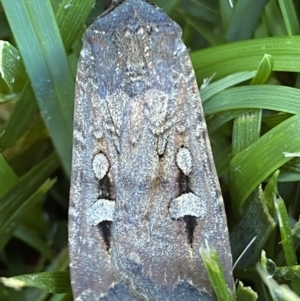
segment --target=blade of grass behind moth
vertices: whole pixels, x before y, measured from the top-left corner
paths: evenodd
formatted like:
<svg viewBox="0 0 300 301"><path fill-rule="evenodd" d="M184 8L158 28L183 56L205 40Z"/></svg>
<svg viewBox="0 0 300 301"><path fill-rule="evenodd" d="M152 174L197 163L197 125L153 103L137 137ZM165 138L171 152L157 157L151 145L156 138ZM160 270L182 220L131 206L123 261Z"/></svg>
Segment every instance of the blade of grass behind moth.
<svg viewBox="0 0 300 301"><path fill-rule="evenodd" d="M258 39L238 42L210 48L193 52L190 56L194 67L198 83L202 83L203 79L211 77L215 73L215 80L234 73L245 71L251 71L256 70L264 54L267 53L273 56L274 60L274 71L281 71L300 72L300 56L299 52L300 46L300 36L294 36L292 37L277 37Z"/></svg>
<svg viewBox="0 0 300 301"><path fill-rule="evenodd" d="M0 155L0 184L1 182L0 189L0 197L2 197L6 192L10 190L13 185L17 182L18 178L17 176L9 165L1 154Z"/></svg>
<svg viewBox="0 0 300 301"><path fill-rule="evenodd" d="M33 168L26 174L19 179L12 188L3 195L0 199L0 250L2 249L13 233L20 219L26 213L30 210L32 204L44 194L46 190L50 188L53 183L45 181L59 166L58 160L56 155L52 154Z"/></svg>
<svg viewBox="0 0 300 301"><path fill-rule="evenodd" d="M0 139L0 146L2 150L6 149L16 143L18 139L22 136L28 127L28 123L32 120L33 113L37 112L38 108L32 88L28 81L21 94L20 98L17 102L13 112L9 119L5 125Z"/></svg>
<svg viewBox="0 0 300 301"><path fill-rule="evenodd" d="M232 253L234 264L241 267L250 266L256 262L263 247L273 231L276 225L275 221L269 213L267 207L261 199L258 189L254 189L253 193L251 193L251 202L246 202L242 209L241 218L239 222L235 224L231 232L230 239L230 243L232 247ZM250 273L249 275L245 275L248 280L250 276ZM254 281L256 279L250 278ZM239 258L238 262L235 261ZM254 219L256 223L253 223Z"/></svg>
<svg viewBox="0 0 300 301"><path fill-rule="evenodd" d="M8 278L3 278L5 277L0 278L0 281L5 285L16 289L20 289L24 287L34 287L42 289L54 293L69 293L71 290L70 283L69 272L65 271L55 271L53 272L44 272L28 274L16 276Z"/></svg>
<svg viewBox="0 0 300 301"><path fill-rule="evenodd" d="M300 139L299 131L300 123L300 115L295 115L280 124L265 134L247 148L235 156L230 162L229 177L229 185L233 203L236 209L240 210L245 200L255 188L271 174L275 170L291 159L284 156L284 152L289 152L291 153L299 151Z"/></svg>
<svg viewBox="0 0 300 301"><path fill-rule="evenodd" d="M274 221L276 220L274 204L274 198L276 197L277 189L277 180L279 172L279 170L276 170L270 177L262 193L261 194L261 198L262 202L267 208L270 215ZM277 231L272 231L267 241L264 245L263 248L266 253L271 258L275 258L276 248L278 244L278 235ZM264 227L263 229L262 227L263 231L265 231Z"/></svg>
<svg viewBox="0 0 300 301"><path fill-rule="evenodd" d="M256 110L252 110L241 115L235 118L233 125L232 138L232 155L234 156L243 150L251 145L251 144L259 138L260 134L261 122L261 108ZM257 78L258 74L262 73L261 71L261 67L259 67L257 72L254 78L252 79L251 83Z"/></svg>
<svg viewBox="0 0 300 301"><path fill-rule="evenodd" d="M215 95L203 104L204 110L206 115L214 114L219 112L237 109L243 109L260 108L295 114L300 114L300 105L299 101L300 95L300 90L290 87L271 85L254 85L252 86L244 86L227 89Z"/></svg>
<svg viewBox="0 0 300 301"><path fill-rule="evenodd" d="M0 41L0 75L12 92L20 92L24 86L27 79L27 76L22 62L20 59L20 54L18 50L12 45L8 42L4 41Z"/></svg>
<svg viewBox="0 0 300 301"><path fill-rule="evenodd" d="M291 229L289 220L289 216L283 200L283 199L279 197L274 199L274 203L278 219L281 238L281 242L283 249L287 266L293 266L297 265L297 260L295 252L295 248ZM291 286L294 292L298 294L300 293L299 286L299 279L292 279L291 282Z"/></svg>
<svg viewBox="0 0 300 301"><path fill-rule="evenodd" d="M52 294L48 300L49 301L73 301L73 297L71 292L70 294Z"/></svg>
<svg viewBox="0 0 300 301"><path fill-rule="evenodd" d="M37 203L41 198L54 184L57 180L50 180L48 179L35 191L33 193L28 199L25 199L17 193L11 193L18 199L17 201L22 200L22 203L18 202L19 206L17 207L11 204L7 206L0 204L1 208L3 211L3 215L1 212L1 217L3 217L4 213L8 213L8 214L3 221L0 226L0 232L1 236L0 243L0 250L2 249L11 237L16 228L16 227L24 215L31 209L33 205ZM3 199L1 197L0 202L3 203ZM7 199L11 202L11 199ZM7 195L3 196L6 197ZM14 211L11 210L14 209Z"/></svg>
<svg viewBox="0 0 300 301"><path fill-rule="evenodd" d="M239 110L237 109L235 110L231 110L214 116L207 121L208 133L211 134L223 125L229 121L236 118L242 114L247 112L250 110L248 109L243 109Z"/></svg>
<svg viewBox="0 0 300 301"><path fill-rule="evenodd" d="M228 28L230 24L231 17L233 13L233 0L229 0L227 1L219 1L221 18L222 22L223 32L227 32Z"/></svg>
<svg viewBox="0 0 300 301"><path fill-rule="evenodd" d="M151 2L155 3L158 6L162 8L165 12L169 14L178 4L181 0L171 0L167 1L163 0L155 0Z"/></svg>
<svg viewBox="0 0 300 301"><path fill-rule="evenodd" d="M199 32L209 43L209 44L214 46L218 45L223 44L226 42L223 36L220 32L216 31L214 25L208 22L194 17L187 14L183 14L183 16L188 23L189 24Z"/></svg>
<svg viewBox="0 0 300 301"><path fill-rule="evenodd" d="M247 80L251 79L255 76L256 72L257 71L251 71L249 72L241 72L233 74L232 74L212 83L207 85L203 85L204 87L201 86L200 91L201 99L202 103L204 102L211 97L216 94L227 88L231 87L240 83Z"/></svg>
<svg viewBox="0 0 300 301"><path fill-rule="evenodd" d="M5 149L13 145L21 136L25 131L27 127L26 126L31 119L32 121L32 116L37 109L37 105L34 94L30 85L31 84L27 84L24 89L18 102L10 118L5 126L3 133L0 138L0 148ZM95 0L91 0L85 1L83 5L81 0L73 0L71 6L68 6L69 0L64 0L61 5L56 17L66 49L69 49L76 38L85 21L87 16L91 10Z"/></svg>
<svg viewBox="0 0 300 301"><path fill-rule="evenodd" d="M60 30L61 36L64 43L66 49L69 50L80 32L83 26L96 1L94 0L85 0L84 2L81 0L64 0L61 4L56 16L57 24Z"/></svg>
<svg viewBox="0 0 300 301"><path fill-rule="evenodd" d="M297 294L292 291L287 285L279 285L276 281L271 278L273 277L269 277L269 275L260 265L256 267L261 277L265 283L268 287L270 292L274 297L273 300L288 301L300 301L300 299L297 295Z"/></svg>
<svg viewBox="0 0 300 301"><path fill-rule="evenodd" d="M239 281L238 284L236 292L236 297L235 301L255 301L259 298L258 297L257 293L253 291L251 287L245 287L242 282Z"/></svg>
<svg viewBox="0 0 300 301"><path fill-rule="evenodd" d="M28 245L35 249L37 251L41 253L45 258L49 260L53 259L53 252L50 246L43 240L40 237L36 232L22 225L19 225L15 231L13 236L24 242Z"/></svg>
<svg viewBox="0 0 300 301"><path fill-rule="evenodd" d="M283 197L284 199L288 199L289 201L289 207L291 211L291 212L295 213L300 211L300 205L298 201L300 198L300 158L293 158L282 167L279 179L280 182L283 182L283 185L279 187L283 190L288 191L293 193L289 193L290 198ZM292 183L287 183L290 182ZM282 191L281 194L282 196Z"/></svg>
<svg viewBox="0 0 300 301"><path fill-rule="evenodd" d="M69 257L68 250L67 246L61 250L49 264L46 269L45 272L69 271ZM56 301L60 300L67 301L73 301L73 298L69 298L66 294L64 299L54 299L49 295L48 291L38 290L32 290L30 297L31 297L31 300L43 300ZM60 294L56 294L52 296L63 296ZM68 290L64 290L67 292L70 288L70 294L71 292L71 287L69 287ZM55 288L56 290L59 288Z"/></svg>
<svg viewBox="0 0 300 301"><path fill-rule="evenodd" d="M74 88L74 80L71 73L63 44L59 32L51 5L49 1L34 1L30 2L23 0L17 1L3 0L2 4L17 43L25 65L44 120L56 149L59 155L64 168L68 174L70 174L71 162L71 153L72 131Z"/></svg>
<svg viewBox="0 0 300 301"><path fill-rule="evenodd" d="M199 20L207 21L212 24L220 23L219 19L220 19L217 7L217 3L215 2L220 2L215 0L211 1L201 0L195 1L192 0L188 1L181 1L179 8L182 9Z"/></svg>
<svg viewBox="0 0 300 301"><path fill-rule="evenodd" d="M233 127L232 138L232 156L234 156L248 147L254 142L259 139L260 135L261 125L262 109L254 109L237 117L234 121ZM270 76L273 66L273 58L269 55L264 55L258 67L255 77L251 80L250 85L258 84L262 84L266 82ZM257 193L251 193L247 199L245 203L252 204L258 201L254 196L259 193L259 189L260 188L256 187Z"/></svg>
<svg viewBox="0 0 300 301"><path fill-rule="evenodd" d="M261 110L257 109L258 110L252 110L241 115L237 117L234 121L232 136L232 156L234 156L243 150L248 147L255 141L259 138L260 134L261 124Z"/></svg>
<svg viewBox="0 0 300 301"><path fill-rule="evenodd" d="M235 2L234 10L231 18L229 26L227 31L226 38L229 41L236 41L240 40L249 39L253 34L255 28L260 17L267 0L244 0Z"/></svg>
<svg viewBox="0 0 300 301"><path fill-rule="evenodd" d="M299 23L297 17L296 11L297 11L292 0L278 0L278 1L281 11L284 21L285 25L288 35L296 35L300 33Z"/></svg>
<svg viewBox="0 0 300 301"><path fill-rule="evenodd" d="M278 1L276 0L271 0L265 5L264 19L268 30L272 36L286 36L287 34L286 28L283 20L282 15L278 6Z"/></svg>
<svg viewBox="0 0 300 301"><path fill-rule="evenodd" d="M207 247L201 246L199 252L204 264L205 268L215 292L218 300L223 301L228 301L232 300L232 296L226 282L225 276L219 257L217 252L215 248L208 246Z"/></svg>
<svg viewBox="0 0 300 301"><path fill-rule="evenodd" d="M287 204L290 214L297 218L300 210L300 201L299 203L300 197L300 157L296 158L292 158L281 170L279 177L279 182L282 181L282 176L285 172L287 174L283 178L284 182L278 184L278 190L281 197L285 200L290 200ZM300 237L300 232L297 231ZM291 177L291 179L288 178ZM300 244L300 239L299 242Z"/></svg>
<svg viewBox="0 0 300 301"><path fill-rule="evenodd" d="M263 118L263 122L267 127L272 128L276 126L285 120L286 120L292 116L293 116L293 114L281 112L273 112L273 114L271 115L264 115Z"/></svg>

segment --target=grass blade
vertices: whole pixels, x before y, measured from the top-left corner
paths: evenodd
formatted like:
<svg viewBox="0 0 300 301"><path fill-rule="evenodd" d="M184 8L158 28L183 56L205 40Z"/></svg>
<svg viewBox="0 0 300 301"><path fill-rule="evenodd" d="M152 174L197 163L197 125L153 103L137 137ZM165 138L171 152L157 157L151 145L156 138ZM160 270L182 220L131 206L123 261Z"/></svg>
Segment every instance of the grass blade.
<svg viewBox="0 0 300 301"><path fill-rule="evenodd" d="M238 154L231 160L230 165L229 177L230 181L229 185L233 202L237 210L240 210L245 200L255 188L273 172L285 163L291 159L284 156L284 152L294 152L298 151L300 143L300 137L299 133L300 123L300 115L295 115L280 124L262 136L249 147Z"/></svg>
<svg viewBox="0 0 300 301"><path fill-rule="evenodd" d="M68 61L52 9L49 0L28 2L24 0L17 1L3 0L2 4L18 45L21 54L32 84L33 89L41 111L44 120L64 167L68 174L70 173L71 163L72 126L73 114L74 84L74 80L69 67Z"/></svg>
<svg viewBox="0 0 300 301"><path fill-rule="evenodd" d="M233 43L193 52L190 56L195 70L198 82L202 82L204 78L209 78L216 72L215 79L218 79L233 73L256 70L262 58L266 53L272 55L274 60L274 71L281 71L300 72L300 55L299 51L300 47L300 36L295 36L293 37L277 37L258 39Z"/></svg>

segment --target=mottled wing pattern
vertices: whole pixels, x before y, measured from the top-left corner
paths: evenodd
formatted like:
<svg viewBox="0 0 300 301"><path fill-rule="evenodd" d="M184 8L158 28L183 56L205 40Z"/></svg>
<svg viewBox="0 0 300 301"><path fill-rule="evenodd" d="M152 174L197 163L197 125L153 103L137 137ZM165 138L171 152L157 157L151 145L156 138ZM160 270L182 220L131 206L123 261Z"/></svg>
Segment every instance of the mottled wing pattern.
<svg viewBox="0 0 300 301"><path fill-rule="evenodd" d="M127 0L96 21L86 33L77 78L72 181L70 216L70 245L72 284L76 300L215 300L215 296L199 254L199 247L208 244L216 247L227 275L228 286L232 287L231 272L231 258L224 207L207 134L206 126L194 74L187 51L181 40L181 28L150 3L139 0Z"/></svg>

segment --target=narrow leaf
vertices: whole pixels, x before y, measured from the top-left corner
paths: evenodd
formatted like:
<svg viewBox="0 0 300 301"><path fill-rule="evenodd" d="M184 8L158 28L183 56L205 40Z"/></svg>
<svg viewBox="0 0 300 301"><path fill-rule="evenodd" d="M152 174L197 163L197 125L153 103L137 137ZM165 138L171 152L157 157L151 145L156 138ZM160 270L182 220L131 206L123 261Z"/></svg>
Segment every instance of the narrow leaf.
<svg viewBox="0 0 300 301"><path fill-rule="evenodd" d="M211 247L207 248L201 247L199 251L204 263L207 273L208 271L209 278L212 284L218 299L218 301L231 301L230 291L227 285L224 273L222 269L222 266L217 253L216 249Z"/></svg>
<svg viewBox="0 0 300 301"><path fill-rule="evenodd" d="M300 123L300 115L295 115L277 126L265 134L261 137L249 147L238 154L231 160L229 176L230 180L230 188L232 199L236 209L239 210L246 199L255 188L273 172L285 163L291 159L284 156L284 152L294 152L298 151L300 143L300 137L299 133Z"/></svg>
<svg viewBox="0 0 300 301"><path fill-rule="evenodd" d="M202 82L204 78L209 78L216 72L215 79L218 79L233 73L256 70L262 58L265 53L272 55L274 59L274 71L281 71L300 72L300 61L299 57L300 41L300 36L295 36L291 37L276 37L250 40L232 43L220 46L217 46L206 49L193 52L190 56L195 70L198 82Z"/></svg>
<svg viewBox="0 0 300 301"><path fill-rule="evenodd" d="M53 172L58 166L57 156L51 155L22 177L18 181L9 191L0 198L0 250L5 245L13 233L20 220L30 209L33 204L41 198L54 183L54 181L45 181Z"/></svg>
<svg viewBox="0 0 300 301"><path fill-rule="evenodd" d="M64 167L68 174L70 173L71 161L72 128L73 116L74 80L70 69L65 51L56 22L54 14L49 0L29 2L25 0L15 1L3 0L2 4L13 32L29 76L37 100L44 120Z"/></svg>
<svg viewBox="0 0 300 301"><path fill-rule="evenodd" d="M45 272L29 274L17 276L6 278L2 277L0 280L4 285L19 290L24 287L34 287L42 289L52 293L70 293L71 289L70 282L69 273L64 271L58 271L54 272Z"/></svg>
<svg viewBox="0 0 300 301"><path fill-rule="evenodd" d="M0 41L0 74L3 79L7 85L12 91L17 92L21 91L27 79L23 63L22 63L19 51L13 46L9 43L4 41Z"/></svg>

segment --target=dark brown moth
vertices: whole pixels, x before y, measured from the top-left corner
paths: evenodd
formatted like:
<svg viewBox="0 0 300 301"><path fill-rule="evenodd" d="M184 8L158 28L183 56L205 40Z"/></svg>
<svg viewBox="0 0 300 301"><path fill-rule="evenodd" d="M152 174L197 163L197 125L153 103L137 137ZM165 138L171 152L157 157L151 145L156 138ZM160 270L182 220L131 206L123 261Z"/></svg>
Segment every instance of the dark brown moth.
<svg viewBox="0 0 300 301"><path fill-rule="evenodd" d="M216 299L199 253L200 246L211 245L217 249L226 273L228 287L232 288L231 257L224 207L214 164L195 77L186 48L181 40L181 28L154 5L144 0L114 1L114 5L90 26L83 39L84 43L77 72L74 129L74 135L69 232L71 274L74 297L76 301L123 300L192 300L211 301Z"/></svg>

